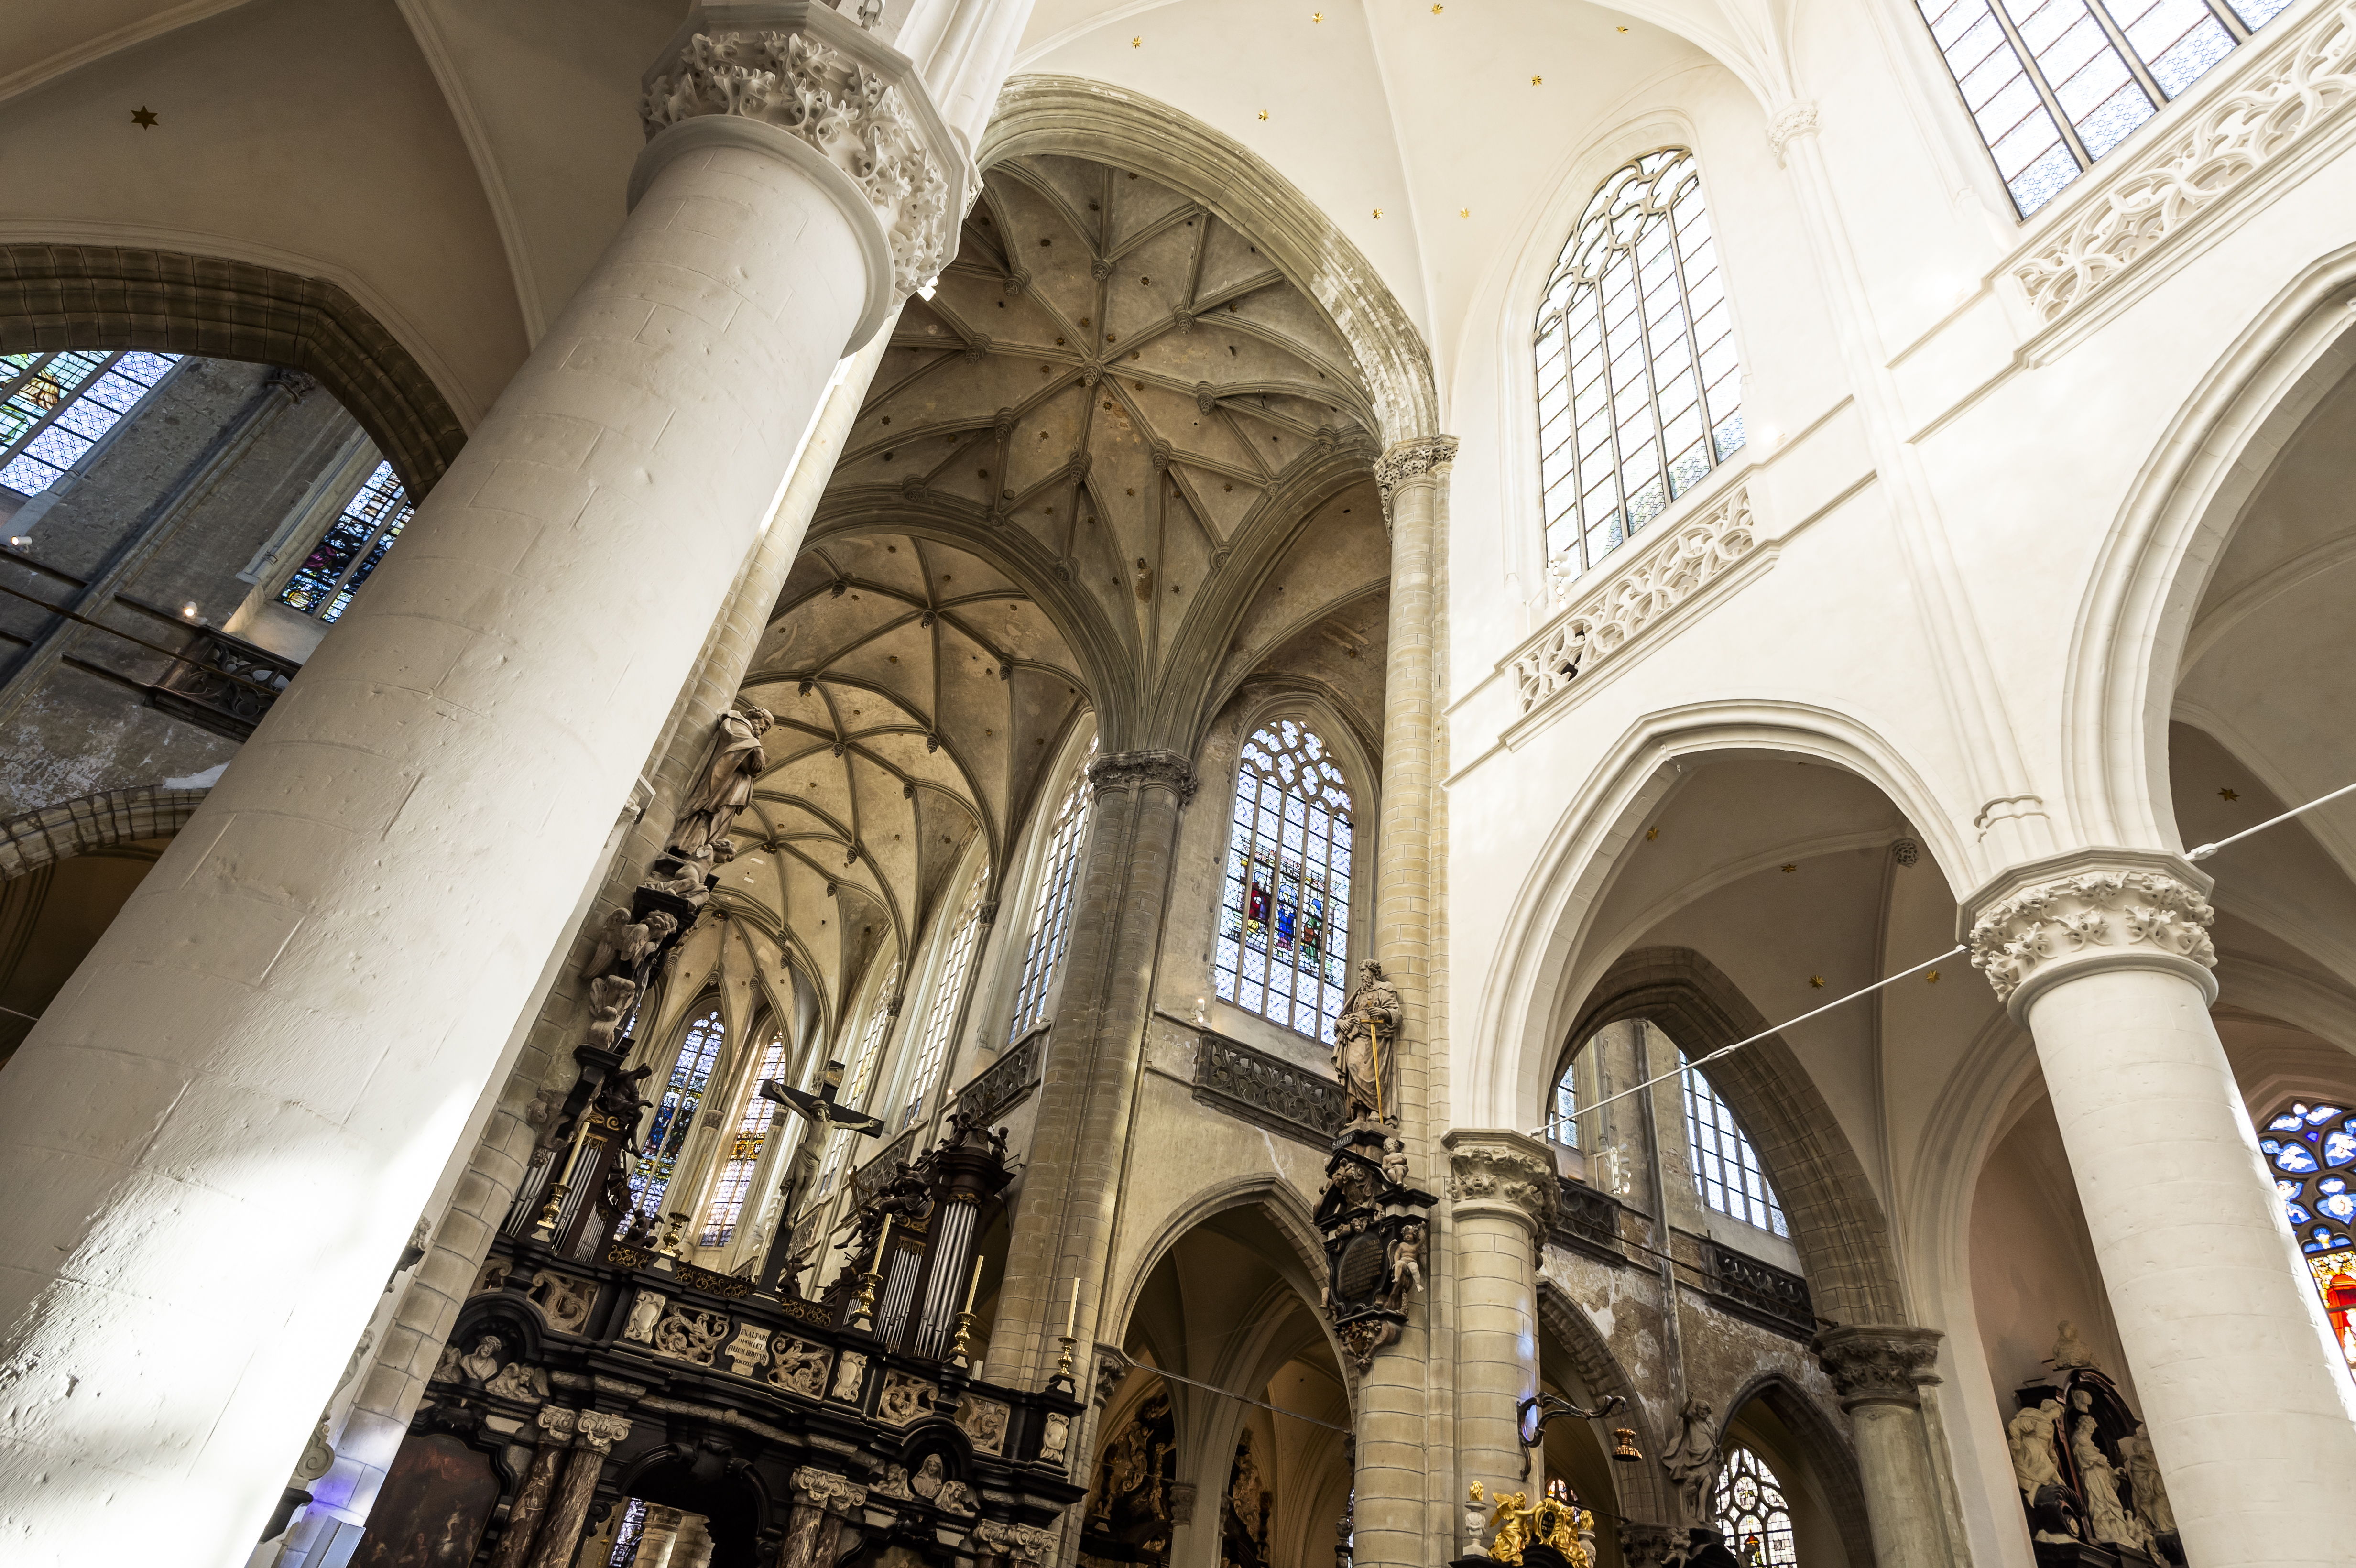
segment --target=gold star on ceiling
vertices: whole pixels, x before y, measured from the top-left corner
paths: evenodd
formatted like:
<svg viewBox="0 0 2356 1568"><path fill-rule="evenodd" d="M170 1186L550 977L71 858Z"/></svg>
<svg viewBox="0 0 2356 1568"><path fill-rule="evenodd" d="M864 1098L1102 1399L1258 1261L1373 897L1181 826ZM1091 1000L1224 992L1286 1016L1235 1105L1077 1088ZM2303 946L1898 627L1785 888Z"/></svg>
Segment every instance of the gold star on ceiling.
<svg viewBox="0 0 2356 1568"><path fill-rule="evenodd" d="M1660 829L1657 826L1648 829L1645 835L1647 841L1656 840L1660 834Z"/></svg>
<svg viewBox="0 0 2356 1568"><path fill-rule="evenodd" d="M1141 36L1132 37L1132 48L1141 48Z"/></svg>
<svg viewBox="0 0 2356 1568"><path fill-rule="evenodd" d="M1470 219L1470 208L1460 208L1460 217L1463 219Z"/></svg>
<svg viewBox="0 0 2356 1568"><path fill-rule="evenodd" d="M1312 14L1312 23L1321 24L1324 18L1323 12L1316 12Z"/></svg>
<svg viewBox="0 0 2356 1568"><path fill-rule="evenodd" d="M1940 972L1934 969L1928 972L1926 976L1926 983L1933 984L1938 983L1940 976Z"/></svg>
<svg viewBox="0 0 2356 1568"><path fill-rule="evenodd" d="M1823 988L1826 984L1825 978L1820 975L1810 976L1808 983L1812 988Z"/></svg>
<svg viewBox="0 0 2356 1568"><path fill-rule="evenodd" d="M1796 871L1797 868L1795 863L1783 863L1779 869L1784 873L1792 873Z"/></svg>
<svg viewBox="0 0 2356 1568"><path fill-rule="evenodd" d="M1258 111L1258 119L1262 122L1267 122L1269 118L1269 112L1266 110Z"/></svg>
<svg viewBox="0 0 2356 1568"><path fill-rule="evenodd" d="M144 105L132 112L131 117L134 123L143 128L155 128L158 123L158 116Z"/></svg>
<svg viewBox="0 0 2356 1568"><path fill-rule="evenodd" d="M1538 85L1542 85L1543 78L1539 75L1533 75L1531 79L1531 84L1535 86Z"/></svg>
<svg viewBox="0 0 2356 1568"><path fill-rule="evenodd" d="M1441 4L1433 4L1430 8L1430 14L1437 16L1442 14L1444 8Z"/></svg>
<svg viewBox="0 0 2356 1568"><path fill-rule="evenodd" d="M2238 800L2238 792L2229 787L2221 787L2218 792L2220 798L2230 803Z"/></svg>
<svg viewBox="0 0 2356 1568"><path fill-rule="evenodd" d="M1372 215L1374 219L1380 219L1383 216L1383 209L1377 208L1372 209Z"/></svg>

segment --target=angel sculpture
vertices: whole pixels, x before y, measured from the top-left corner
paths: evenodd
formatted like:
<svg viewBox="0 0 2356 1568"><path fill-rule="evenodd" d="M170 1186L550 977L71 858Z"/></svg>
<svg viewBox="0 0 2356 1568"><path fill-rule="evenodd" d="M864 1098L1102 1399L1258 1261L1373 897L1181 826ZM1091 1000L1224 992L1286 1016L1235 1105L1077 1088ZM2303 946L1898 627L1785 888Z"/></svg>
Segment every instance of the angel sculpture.
<svg viewBox="0 0 2356 1568"><path fill-rule="evenodd" d="M1495 1493L1495 1507L1491 1518L1492 1537L1488 1554L1498 1563L1519 1565L1525 1550L1531 1542L1529 1525L1531 1511L1526 1507L1526 1493Z"/></svg>

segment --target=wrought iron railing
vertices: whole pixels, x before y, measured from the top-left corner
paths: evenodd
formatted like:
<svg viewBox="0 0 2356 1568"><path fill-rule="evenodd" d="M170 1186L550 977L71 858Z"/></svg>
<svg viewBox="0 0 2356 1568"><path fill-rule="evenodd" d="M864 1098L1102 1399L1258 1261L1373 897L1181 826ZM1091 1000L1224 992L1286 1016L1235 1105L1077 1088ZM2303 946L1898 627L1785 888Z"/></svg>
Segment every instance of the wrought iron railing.
<svg viewBox="0 0 2356 1568"><path fill-rule="evenodd" d="M1321 1147L1329 1144L1344 1125L1347 1110L1340 1084L1335 1080L1223 1036L1205 1030L1199 1034L1193 1089L1195 1099L1236 1116Z"/></svg>
<svg viewBox="0 0 2356 1568"><path fill-rule="evenodd" d="M209 626L200 632L160 680L149 688L149 703L233 739L247 738L301 667L297 662Z"/></svg>

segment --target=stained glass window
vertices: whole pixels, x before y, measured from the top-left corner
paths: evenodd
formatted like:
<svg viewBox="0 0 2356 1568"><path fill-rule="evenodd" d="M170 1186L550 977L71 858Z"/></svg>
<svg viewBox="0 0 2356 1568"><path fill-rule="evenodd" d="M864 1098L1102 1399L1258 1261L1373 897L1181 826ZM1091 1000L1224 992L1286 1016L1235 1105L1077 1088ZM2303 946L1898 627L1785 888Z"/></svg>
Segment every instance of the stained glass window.
<svg viewBox="0 0 2356 1568"><path fill-rule="evenodd" d="M2258 1146L2276 1173L2276 1186L2315 1286L2322 1297L2334 1336L2352 1371L2356 1370L2356 1244L2350 1237L2356 1225L2356 1115L2348 1106L2296 1101L2267 1121Z"/></svg>
<svg viewBox="0 0 2356 1568"><path fill-rule="evenodd" d="M70 350L53 353L0 354L0 485L28 496L37 494L59 478L148 393L182 357L134 351Z"/></svg>
<svg viewBox="0 0 2356 1568"><path fill-rule="evenodd" d="M1579 1142L1576 1117L1579 1108L1575 1077L1576 1059L1563 1066L1554 1088L1552 1118L1547 1134L1553 1141L1575 1148Z"/></svg>
<svg viewBox="0 0 2356 1568"><path fill-rule="evenodd" d="M698 1244L707 1247L725 1245L734 1234L760 1157L782 1107L759 1094L760 1083L784 1073L787 1043L782 1032L773 1036L752 1076L748 1079L744 1103L713 1189Z"/></svg>
<svg viewBox="0 0 2356 1568"><path fill-rule="evenodd" d="M967 980L980 925L980 890L978 885L971 901L959 918L934 995L911 1082L911 1096L904 1113L901 1127L912 1126L921 1117L935 1080L940 1074L962 1005Z"/></svg>
<svg viewBox="0 0 2356 1568"><path fill-rule="evenodd" d="M707 1089L712 1071L725 1042L725 1029L715 1006L690 1024L665 1091L655 1110L644 1141L644 1152L627 1180L634 1209L649 1216L659 1215L680 1152ZM627 1226L626 1215L616 1233Z"/></svg>
<svg viewBox="0 0 2356 1568"><path fill-rule="evenodd" d="M1215 982L1219 997L1330 1045L1347 980L1353 802L1346 780L1320 736L1299 721L1286 718L1252 732L1239 758L1223 903L1215 952Z"/></svg>
<svg viewBox="0 0 2356 1568"><path fill-rule="evenodd" d="M1679 1053L1687 1122L1696 1184L1705 1203L1711 1209L1780 1236L1788 1234L1785 1215L1762 1170L1752 1144L1739 1126L1730 1109L1699 1072L1692 1068Z"/></svg>
<svg viewBox="0 0 2356 1568"><path fill-rule="evenodd" d="M1546 545L1553 577L1567 581L1591 568L1746 443L1736 345L1695 159L1687 148L1648 152L1612 173L1596 191L1558 259L1537 315L1536 343Z"/></svg>
<svg viewBox="0 0 2356 1568"><path fill-rule="evenodd" d="M863 1028L839 1094L839 1103L851 1109L863 1110L883 1055L883 1044L892 1014L889 1004L899 976L896 964L884 976L873 997L873 1008ZM816 1190L819 1198L830 1193L851 1143L859 1135L837 1130L828 1153Z"/></svg>
<svg viewBox="0 0 2356 1568"><path fill-rule="evenodd" d="M1918 0L1921 10L2020 215L2029 217L2283 9L2291 0Z"/></svg>
<svg viewBox="0 0 2356 1568"><path fill-rule="evenodd" d="M1076 889L1080 848L1085 840L1093 796L1084 768L1073 782L1058 811L1047 849L1032 929L1027 939L1010 1040L1046 1020L1046 996L1067 941L1072 901Z"/></svg>
<svg viewBox="0 0 2356 1568"><path fill-rule="evenodd" d="M1715 1487L1713 1503L1717 1526L1737 1560L1746 1565L1760 1564L1779 1568L1798 1564L1792 1519L1782 1484L1759 1456L1746 1446L1737 1446L1729 1451Z"/></svg>
<svg viewBox="0 0 2356 1568"><path fill-rule="evenodd" d="M414 511L390 463L381 461L339 513L279 595L279 603L330 624L338 619L358 590L387 553Z"/></svg>

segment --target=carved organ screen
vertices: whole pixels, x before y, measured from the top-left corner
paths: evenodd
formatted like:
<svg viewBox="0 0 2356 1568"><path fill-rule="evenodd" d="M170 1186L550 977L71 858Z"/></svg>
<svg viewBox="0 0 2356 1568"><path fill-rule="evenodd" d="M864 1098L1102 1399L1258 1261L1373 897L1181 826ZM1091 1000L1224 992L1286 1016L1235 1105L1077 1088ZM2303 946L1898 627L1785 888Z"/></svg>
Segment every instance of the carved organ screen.
<svg viewBox="0 0 2356 1568"><path fill-rule="evenodd" d="M2035 212L2288 5L2288 0L1917 0L1981 137L2023 219Z"/></svg>
<svg viewBox="0 0 2356 1568"><path fill-rule="evenodd" d="M279 596L279 603L328 623L337 621L362 583L388 552L414 510L390 463L380 462L330 524Z"/></svg>
<svg viewBox="0 0 2356 1568"><path fill-rule="evenodd" d="M972 899L958 918L936 987L910 1084L910 1096L899 1125L904 1128L914 1125L922 1115L936 1080L940 1076L961 1008L981 920L981 884L978 883Z"/></svg>
<svg viewBox="0 0 2356 1568"><path fill-rule="evenodd" d="M1763 1173L1752 1144L1738 1125L1730 1109L1699 1072L1679 1055L1688 1137L1697 1188L1708 1207L1778 1236L1789 1234L1784 1213Z"/></svg>
<svg viewBox="0 0 2356 1568"><path fill-rule="evenodd" d="M693 1125L715 1065L725 1043L725 1029L716 1004L704 1010L689 1024L667 1084L644 1136L643 1154L627 1180L634 1209L652 1218L659 1215L682 1147Z"/></svg>
<svg viewBox="0 0 2356 1568"><path fill-rule="evenodd" d="M1716 1525L1737 1559L1744 1564L1766 1564L1777 1568L1798 1564L1792 1519L1783 1488L1774 1474L1757 1455L1747 1447L1738 1446L1730 1451L1715 1487L1713 1500Z"/></svg>
<svg viewBox="0 0 2356 1568"><path fill-rule="evenodd" d="M2345 1106L2296 1101L2267 1121L2259 1147L2270 1164L2308 1274L2323 1300L2332 1333L2351 1371L2356 1371L2356 1243L2351 1240L2356 1227L2356 1114Z"/></svg>
<svg viewBox="0 0 2356 1568"><path fill-rule="evenodd" d="M898 969L896 964L882 977L871 1001L871 1009L847 1072L840 1095L841 1104L863 1111L882 1057L884 1041L893 1012L892 1001L896 990ZM859 1135L845 1131L835 1131L817 1187L816 1197L822 1198L831 1193L851 1144Z"/></svg>
<svg viewBox="0 0 2356 1568"><path fill-rule="evenodd" d="M1305 1035L1332 1043L1347 978L1353 804L1347 782L1321 737L1299 721L1285 718L1254 731L1240 750L1215 972L1218 997Z"/></svg>
<svg viewBox="0 0 2356 1568"><path fill-rule="evenodd" d="M787 1041L781 1030L774 1033L745 1084L741 1103L713 1188L697 1244L706 1247L724 1246L733 1237L760 1157L784 1107L758 1094L763 1081L780 1077L786 1070Z"/></svg>
<svg viewBox="0 0 2356 1568"><path fill-rule="evenodd" d="M1069 788L1055 818L1038 889L1033 922L1026 943L1010 1040L1045 1020L1047 996L1058 964L1066 944L1080 850L1086 837L1093 796L1084 766Z"/></svg>
<svg viewBox="0 0 2356 1568"><path fill-rule="evenodd" d="M1537 315L1535 341L1546 548L1553 575L1561 582L1578 577L1657 515L1746 442L1736 344L1696 162L1689 149L1671 148L1647 153L1613 172L1596 191L1555 265Z"/></svg>
<svg viewBox="0 0 2356 1568"><path fill-rule="evenodd" d="M37 495L79 462L177 365L181 356L93 350L0 354L0 485L27 496Z"/></svg>

